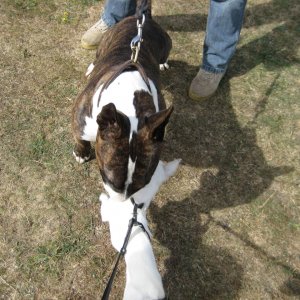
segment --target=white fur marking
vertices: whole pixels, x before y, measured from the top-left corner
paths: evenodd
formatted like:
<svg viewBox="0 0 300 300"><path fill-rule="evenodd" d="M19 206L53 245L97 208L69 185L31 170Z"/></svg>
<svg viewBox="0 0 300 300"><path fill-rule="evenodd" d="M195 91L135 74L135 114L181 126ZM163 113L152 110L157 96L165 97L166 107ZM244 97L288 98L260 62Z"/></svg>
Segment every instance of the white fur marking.
<svg viewBox="0 0 300 300"><path fill-rule="evenodd" d="M133 103L134 96L134 92L138 90L142 90L150 92L147 86L142 77L138 71L132 71L130 72L126 72L121 74L110 84L106 90L104 90L101 96L101 100L98 107L98 100L102 85L98 89L95 93L92 100L92 117L85 117L86 125L83 131L84 133L81 138L88 141L95 141L97 133L98 127L96 120L98 115L101 111L103 106L109 103L113 103L116 107L116 109L122 112L129 118L131 127L130 137L132 137L132 132L137 131L138 120L136 117L136 112ZM158 98L157 91L152 81L149 80L155 107L158 112Z"/></svg>
<svg viewBox="0 0 300 300"><path fill-rule="evenodd" d="M151 92L152 92L151 94L153 98L153 102L155 107L156 112L160 111L159 110L158 101L158 95L157 90L154 84L151 80L149 80L150 84Z"/></svg>
<svg viewBox="0 0 300 300"><path fill-rule="evenodd" d="M138 299L161 299L165 297L161 277L158 271L150 240L144 232L138 227L134 225L125 255L126 267L126 284L123 299L127 300ZM101 194L99 198L102 202L101 207L101 217L103 222L109 222L111 241L116 250L120 252L127 230L129 221L132 217L133 206L130 200L124 201L120 201L118 195L110 195L110 199L106 194ZM146 211L162 183L167 180L170 176L174 174L181 160L175 160L168 163L160 161L148 185L147 185L133 196L136 203L144 203L143 209L137 209L137 216L138 222L142 223L146 230L150 233L147 222L146 215ZM140 197L136 196L140 193Z"/></svg>
<svg viewBox="0 0 300 300"><path fill-rule="evenodd" d="M164 63L159 65L161 71L164 71L169 69L169 65L168 62L166 62Z"/></svg>
<svg viewBox="0 0 300 300"><path fill-rule="evenodd" d="M90 156L82 158L79 156L78 157L74 151L73 152L73 156L74 156L76 161L81 164L89 160L90 158Z"/></svg>
<svg viewBox="0 0 300 300"><path fill-rule="evenodd" d="M129 156L128 165L127 180L126 179L125 186L125 190L127 190L127 188L132 182L132 178L135 168L135 164L136 164L135 160L134 163Z"/></svg>
<svg viewBox="0 0 300 300"><path fill-rule="evenodd" d="M125 200L126 200L125 195L124 193L119 193L115 191L107 184L103 183L104 187L106 191L110 197L116 199L116 200L121 202Z"/></svg>
<svg viewBox="0 0 300 300"><path fill-rule="evenodd" d="M94 68L94 64L92 62L87 69L85 76L88 77L90 75Z"/></svg>

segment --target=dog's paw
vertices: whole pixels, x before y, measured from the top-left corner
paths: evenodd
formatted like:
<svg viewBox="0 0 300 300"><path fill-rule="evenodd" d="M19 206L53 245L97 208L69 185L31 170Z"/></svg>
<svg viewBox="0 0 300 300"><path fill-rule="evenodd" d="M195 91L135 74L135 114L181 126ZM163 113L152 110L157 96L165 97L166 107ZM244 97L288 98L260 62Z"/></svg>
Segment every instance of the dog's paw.
<svg viewBox="0 0 300 300"><path fill-rule="evenodd" d="M73 156L74 156L76 161L81 164L83 164L83 163L88 161L90 158L90 156L84 157L83 158L79 156L78 157L74 151L73 152Z"/></svg>
<svg viewBox="0 0 300 300"><path fill-rule="evenodd" d="M109 199L108 195L104 193L101 193L99 197L99 200L102 202L108 201Z"/></svg>
<svg viewBox="0 0 300 300"><path fill-rule="evenodd" d="M164 165L164 169L166 177L168 178L174 175L181 161L181 159L176 159L170 162L165 162Z"/></svg>
<svg viewBox="0 0 300 300"><path fill-rule="evenodd" d="M92 72L94 68L94 64L92 62L87 69L86 74L85 75L87 79L91 73Z"/></svg>
<svg viewBox="0 0 300 300"><path fill-rule="evenodd" d="M159 65L160 70L163 71L168 70L169 69L169 65L166 61L165 63Z"/></svg>

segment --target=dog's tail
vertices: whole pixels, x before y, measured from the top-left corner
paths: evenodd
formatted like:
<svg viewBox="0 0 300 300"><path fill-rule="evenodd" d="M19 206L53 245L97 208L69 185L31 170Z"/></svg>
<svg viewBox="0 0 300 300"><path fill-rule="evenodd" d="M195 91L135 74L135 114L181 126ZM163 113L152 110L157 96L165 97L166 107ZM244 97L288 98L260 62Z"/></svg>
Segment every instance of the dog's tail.
<svg viewBox="0 0 300 300"><path fill-rule="evenodd" d="M140 19L141 18L144 13L145 15L145 17L152 18L151 11L151 0L137 0L136 3L136 12L135 16Z"/></svg>

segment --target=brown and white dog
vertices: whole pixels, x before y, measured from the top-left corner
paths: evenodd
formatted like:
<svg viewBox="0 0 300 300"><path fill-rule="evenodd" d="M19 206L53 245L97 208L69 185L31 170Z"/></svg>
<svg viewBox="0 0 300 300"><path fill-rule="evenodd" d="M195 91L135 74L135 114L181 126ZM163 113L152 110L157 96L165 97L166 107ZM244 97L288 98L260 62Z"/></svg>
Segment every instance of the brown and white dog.
<svg viewBox="0 0 300 300"><path fill-rule="evenodd" d="M143 28L143 40L139 54L138 61L141 68L137 69L134 65L130 65L126 70L119 71L123 64L131 58L130 42L137 34L137 16L132 16L123 20L110 29L104 34L99 46L94 63L88 69L88 83L82 93L77 97L73 110L72 128L75 141L74 155L77 161L81 163L86 161L90 158L91 142L96 142L95 147L97 161L104 184L106 190L110 196L118 196L121 201L127 199L149 183L159 161L165 127L173 110L172 106L166 109L166 105L160 90L159 65L166 63L171 47L171 40L169 36L151 17L151 1L137 1L137 15L145 14L145 22Z"/></svg>

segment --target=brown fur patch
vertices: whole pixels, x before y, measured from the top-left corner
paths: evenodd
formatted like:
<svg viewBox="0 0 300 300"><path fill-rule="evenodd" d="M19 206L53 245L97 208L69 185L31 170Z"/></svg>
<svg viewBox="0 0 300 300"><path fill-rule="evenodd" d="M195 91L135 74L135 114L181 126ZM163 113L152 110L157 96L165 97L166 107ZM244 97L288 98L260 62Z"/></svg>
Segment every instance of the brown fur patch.
<svg viewBox="0 0 300 300"><path fill-rule="evenodd" d="M132 147L136 149L135 166L135 170L132 178L132 182L127 188L126 197L129 197L149 183L159 161L160 154L161 150L161 143L153 140L149 138L149 133L146 127L145 127L140 130L136 136L136 138L132 141L135 145Z"/></svg>
<svg viewBox="0 0 300 300"><path fill-rule="evenodd" d="M125 182L127 178L127 169L128 163L130 123L128 118L123 114L116 110L114 104L110 103L103 107L103 108L97 119L99 129L96 141L96 156L100 171L103 181L111 186L116 192L124 192L125 186Z"/></svg>
<svg viewBox="0 0 300 300"><path fill-rule="evenodd" d="M139 122L139 128L141 128L144 124L145 117L154 114L156 111L152 96L147 92L146 92L142 90L140 91L136 91L134 94L134 98L133 103L135 107L136 111L136 117L138 118Z"/></svg>

